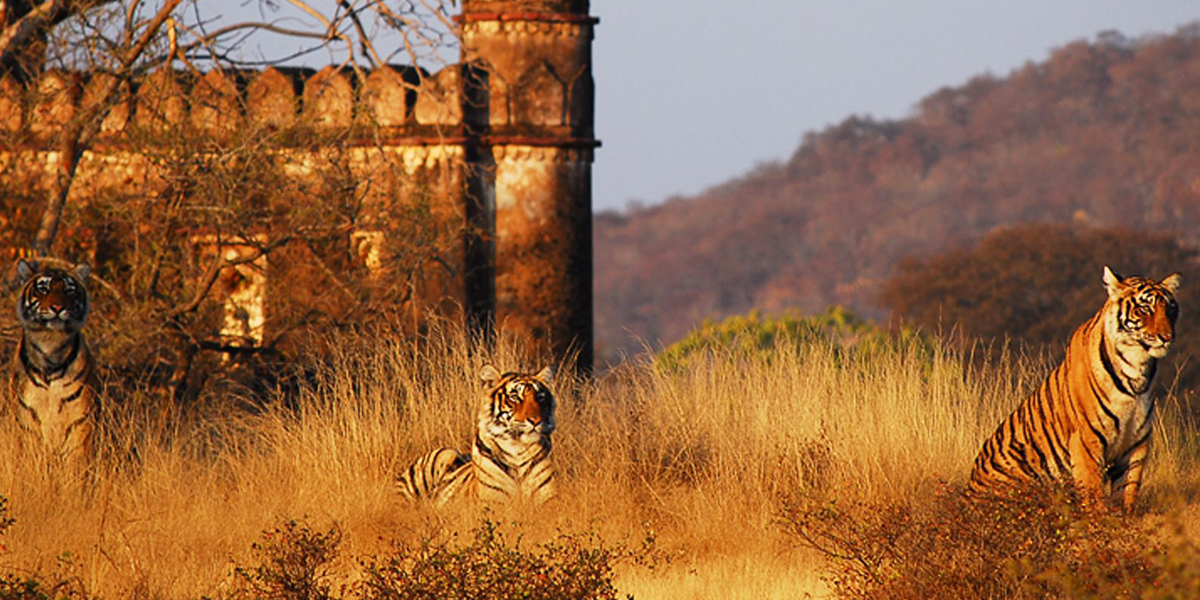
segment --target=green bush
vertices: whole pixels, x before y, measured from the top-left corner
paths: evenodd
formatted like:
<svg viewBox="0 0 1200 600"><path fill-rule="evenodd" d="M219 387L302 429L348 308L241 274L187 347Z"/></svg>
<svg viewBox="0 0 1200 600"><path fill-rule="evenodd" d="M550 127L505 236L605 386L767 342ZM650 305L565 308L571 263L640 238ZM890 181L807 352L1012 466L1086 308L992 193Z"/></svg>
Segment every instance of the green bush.
<svg viewBox="0 0 1200 600"><path fill-rule="evenodd" d="M851 353L859 357L914 343L926 349L931 348L930 341L910 328L892 334L840 306L834 306L822 313L805 317L789 311L778 317L764 316L756 310L744 315L730 317L718 323L708 319L681 340L666 348L656 356L657 365L664 370L673 371L686 367L700 357L715 353L730 356L737 359L770 362L781 347L791 347L799 350L816 345L832 348L841 353Z"/></svg>
<svg viewBox="0 0 1200 600"><path fill-rule="evenodd" d="M9 573L0 577L0 600L71 600L87 598L77 581L63 580L51 586L47 586L40 580Z"/></svg>
<svg viewBox="0 0 1200 600"><path fill-rule="evenodd" d="M1194 543L1179 534L1166 537L1137 517L1115 514L1104 508L1082 504L1070 488L1060 486L993 501L974 500L955 490L942 489L930 497L883 503L840 503L808 496L793 497L784 502L781 524L801 545L817 550L829 559L829 580L838 597L850 599L999 598L1019 599L1048 598L1200 598L1200 553Z"/></svg>

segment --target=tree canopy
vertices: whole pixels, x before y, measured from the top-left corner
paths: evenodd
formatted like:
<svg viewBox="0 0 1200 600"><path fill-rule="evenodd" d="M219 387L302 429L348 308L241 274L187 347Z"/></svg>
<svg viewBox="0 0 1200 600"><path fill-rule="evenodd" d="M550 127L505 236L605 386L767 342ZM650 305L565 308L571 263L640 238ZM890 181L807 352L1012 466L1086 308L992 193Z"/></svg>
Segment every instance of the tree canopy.
<svg viewBox="0 0 1200 600"><path fill-rule="evenodd" d="M893 318L927 331L962 334L971 339L990 341L1006 339L1061 355L1072 333L1104 304L1106 294L1101 276L1106 265L1122 277L1141 276L1158 280L1176 271L1183 273L1183 283L1177 294L1181 309L1177 338L1166 363L1181 365L1180 384L1190 389L1200 383L1200 370L1192 364L1200 351L1200 339L1190 333L1193 328L1194 303L1200 300L1200 264L1196 250L1183 246L1170 236L1119 229L1095 229L1056 225L1032 224L995 231L975 246L962 247L921 260L905 260L883 287L879 300L891 309ZM1167 370L1158 383L1170 386L1174 372Z"/></svg>

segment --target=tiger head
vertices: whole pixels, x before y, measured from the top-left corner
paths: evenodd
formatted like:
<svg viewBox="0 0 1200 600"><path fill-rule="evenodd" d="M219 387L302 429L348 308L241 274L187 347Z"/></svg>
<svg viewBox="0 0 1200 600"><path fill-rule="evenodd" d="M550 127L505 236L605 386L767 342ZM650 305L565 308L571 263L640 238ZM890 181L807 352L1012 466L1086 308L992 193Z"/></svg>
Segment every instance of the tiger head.
<svg viewBox="0 0 1200 600"><path fill-rule="evenodd" d="M495 367L488 365L482 368L479 375L488 389L479 413L479 427L495 437L512 439L530 443L549 436L556 428L555 417L556 400L549 386L553 377L552 367L547 367L535 374L509 372L501 374Z"/></svg>
<svg viewBox="0 0 1200 600"><path fill-rule="evenodd" d="M1178 313L1178 306L1174 294L1181 282L1181 274L1177 272L1159 281L1138 277L1122 278L1106 266L1104 270L1103 279L1108 292L1109 304L1114 307L1114 318L1118 346L1137 348L1154 358L1161 358L1165 356L1174 338L1174 328Z"/></svg>
<svg viewBox="0 0 1200 600"><path fill-rule="evenodd" d="M21 259L17 266L18 280L23 286L17 298L17 315L23 327L30 331L52 331L70 334L78 332L83 326L89 311L89 298L84 282L90 273L90 267L85 263L75 265L68 270Z"/></svg>

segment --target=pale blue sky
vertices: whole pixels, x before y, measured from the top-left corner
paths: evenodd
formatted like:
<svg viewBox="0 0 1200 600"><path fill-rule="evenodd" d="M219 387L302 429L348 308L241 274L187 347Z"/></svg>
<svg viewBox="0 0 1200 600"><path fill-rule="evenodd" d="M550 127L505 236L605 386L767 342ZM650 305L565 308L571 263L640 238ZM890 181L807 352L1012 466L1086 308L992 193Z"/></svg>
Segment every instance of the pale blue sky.
<svg viewBox="0 0 1200 600"><path fill-rule="evenodd" d="M1111 28L1133 38L1150 32L1167 33L1200 18L1200 3L1193 0L909 0L904 2L888 0L592 0L591 13L599 17L593 54L597 92L596 132L603 143L594 166L594 206L598 209L623 207L630 199L652 204L675 194L689 195L742 174L760 162L785 159L796 149L804 132L821 129L852 114L869 114L878 118L905 118L920 99L943 86L957 85L980 73L1004 75L1028 61L1044 61L1051 49Z"/></svg>
<svg viewBox="0 0 1200 600"><path fill-rule="evenodd" d="M624 207L631 199L652 205L676 194L691 195L740 175L762 162L786 159L795 150L805 132L819 130L856 113L883 119L906 117L921 98L942 87L958 85L985 71L1001 77L1028 61L1044 61L1051 49L1113 28L1130 37L1173 31L1200 18L1200 3L1195 0L747 0L591 0L591 13L600 19L593 48L596 85L596 134L604 144L595 154L593 199L596 210ZM259 0L244 0L231 4L225 18L246 18L261 11ZM313 53L296 63L319 67L344 57L344 51ZM283 1L279 11L265 11L273 17L305 19ZM281 47L262 43L263 54L279 57Z"/></svg>

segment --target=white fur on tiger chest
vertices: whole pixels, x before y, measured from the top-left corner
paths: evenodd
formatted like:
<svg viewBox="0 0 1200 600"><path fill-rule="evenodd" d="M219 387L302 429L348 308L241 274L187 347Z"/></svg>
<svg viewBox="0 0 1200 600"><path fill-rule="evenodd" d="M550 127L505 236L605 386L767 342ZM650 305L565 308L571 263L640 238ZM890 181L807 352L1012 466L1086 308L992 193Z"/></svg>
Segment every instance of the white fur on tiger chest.
<svg viewBox="0 0 1200 600"><path fill-rule="evenodd" d="M1141 389L1145 391L1131 395L1121 391L1116 382L1111 381L1112 377L1101 365L1095 365L1093 374L1097 381L1105 381L1106 400L1105 406L1116 418L1116 423L1102 409L1097 415L1098 423L1093 423L1109 442L1105 449L1105 462L1111 462L1122 456L1132 447L1146 436L1152 424L1150 418L1153 411L1153 399L1145 365L1153 359L1139 347L1132 347L1127 344L1119 344L1116 349L1118 355L1110 359L1121 380L1120 385L1128 390Z"/></svg>
<svg viewBox="0 0 1200 600"><path fill-rule="evenodd" d="M548 460L538 460L539 456L548 453L548 449L539 443L535 443L519 449L510 447L504 450L511 458L511 464L518 465L514 470L513 476L520 495L530 497L542 486L544 481L552 475L552 463Z"/></svg>
<svg viewBox="0 0 1200 600"><path fill-rule="evenodd" d="M39 433L46 445L55 450L63 449L71 434L79 435L84 434L87 424L82 422L88 417L91 399L87 397L87 390L80 390L85 384L81 381L69 376L50 381L47 387L41 387L26 379L23 384L20 401L23 406L19 413L19 418L23 427Z"/></svg>
<svg viewBox="0 0 1200 600"><path fill-rule="evenodd" d="M472 463L480 485L477 490L479 498L486 502L502 502L517 499L541 503L554 495L554 468L549 456L550 446L548 435L533 427L517 432L494 422L483 422L481 426L481 439L487 438L489 449L485 451L478 443L473 448Z"/></svg>
<svg viewBox="0 0 1200 600"><path fill-rule="evenodd" d="M1094 375L1097 381L1109 380L1105 384L1107 400L1106 406L1117 419L1119 427L1103 412L1098 416L1100 428L1108 442L1105 453L1105 461L1110 462L1120 457L1147 435L1152 425L1150 418L1153 411L1153 399L1151 391L1154 357L1135 339L1120 330L1117 324L1115 312L1110 312L1104 320L1105 337L1114 342L1110 349L1109 361L1114 371L1111 375L1101 365L1093 363ZM1114 374L1118 375L1119 381L1111 381ZM1122 391L1118 384L1134 395ZM1099 348L1099 352L1105 352L1105 348Z"/></svg>
<svg viewBox="0 0 1200 600"><path fill-rule="evenodd" d="M1109 442L1105 455L1106 461L1112 461L1123 455L1147 434L1151 426L1150 418L1153 408L1153 398L1148 391L1136 396L1130 396L1119 392L1110 397L1108 406L1119 421L1120 425L1119 431L1106 415L1101 419L1104 423L1103 431Z"/></svg>

